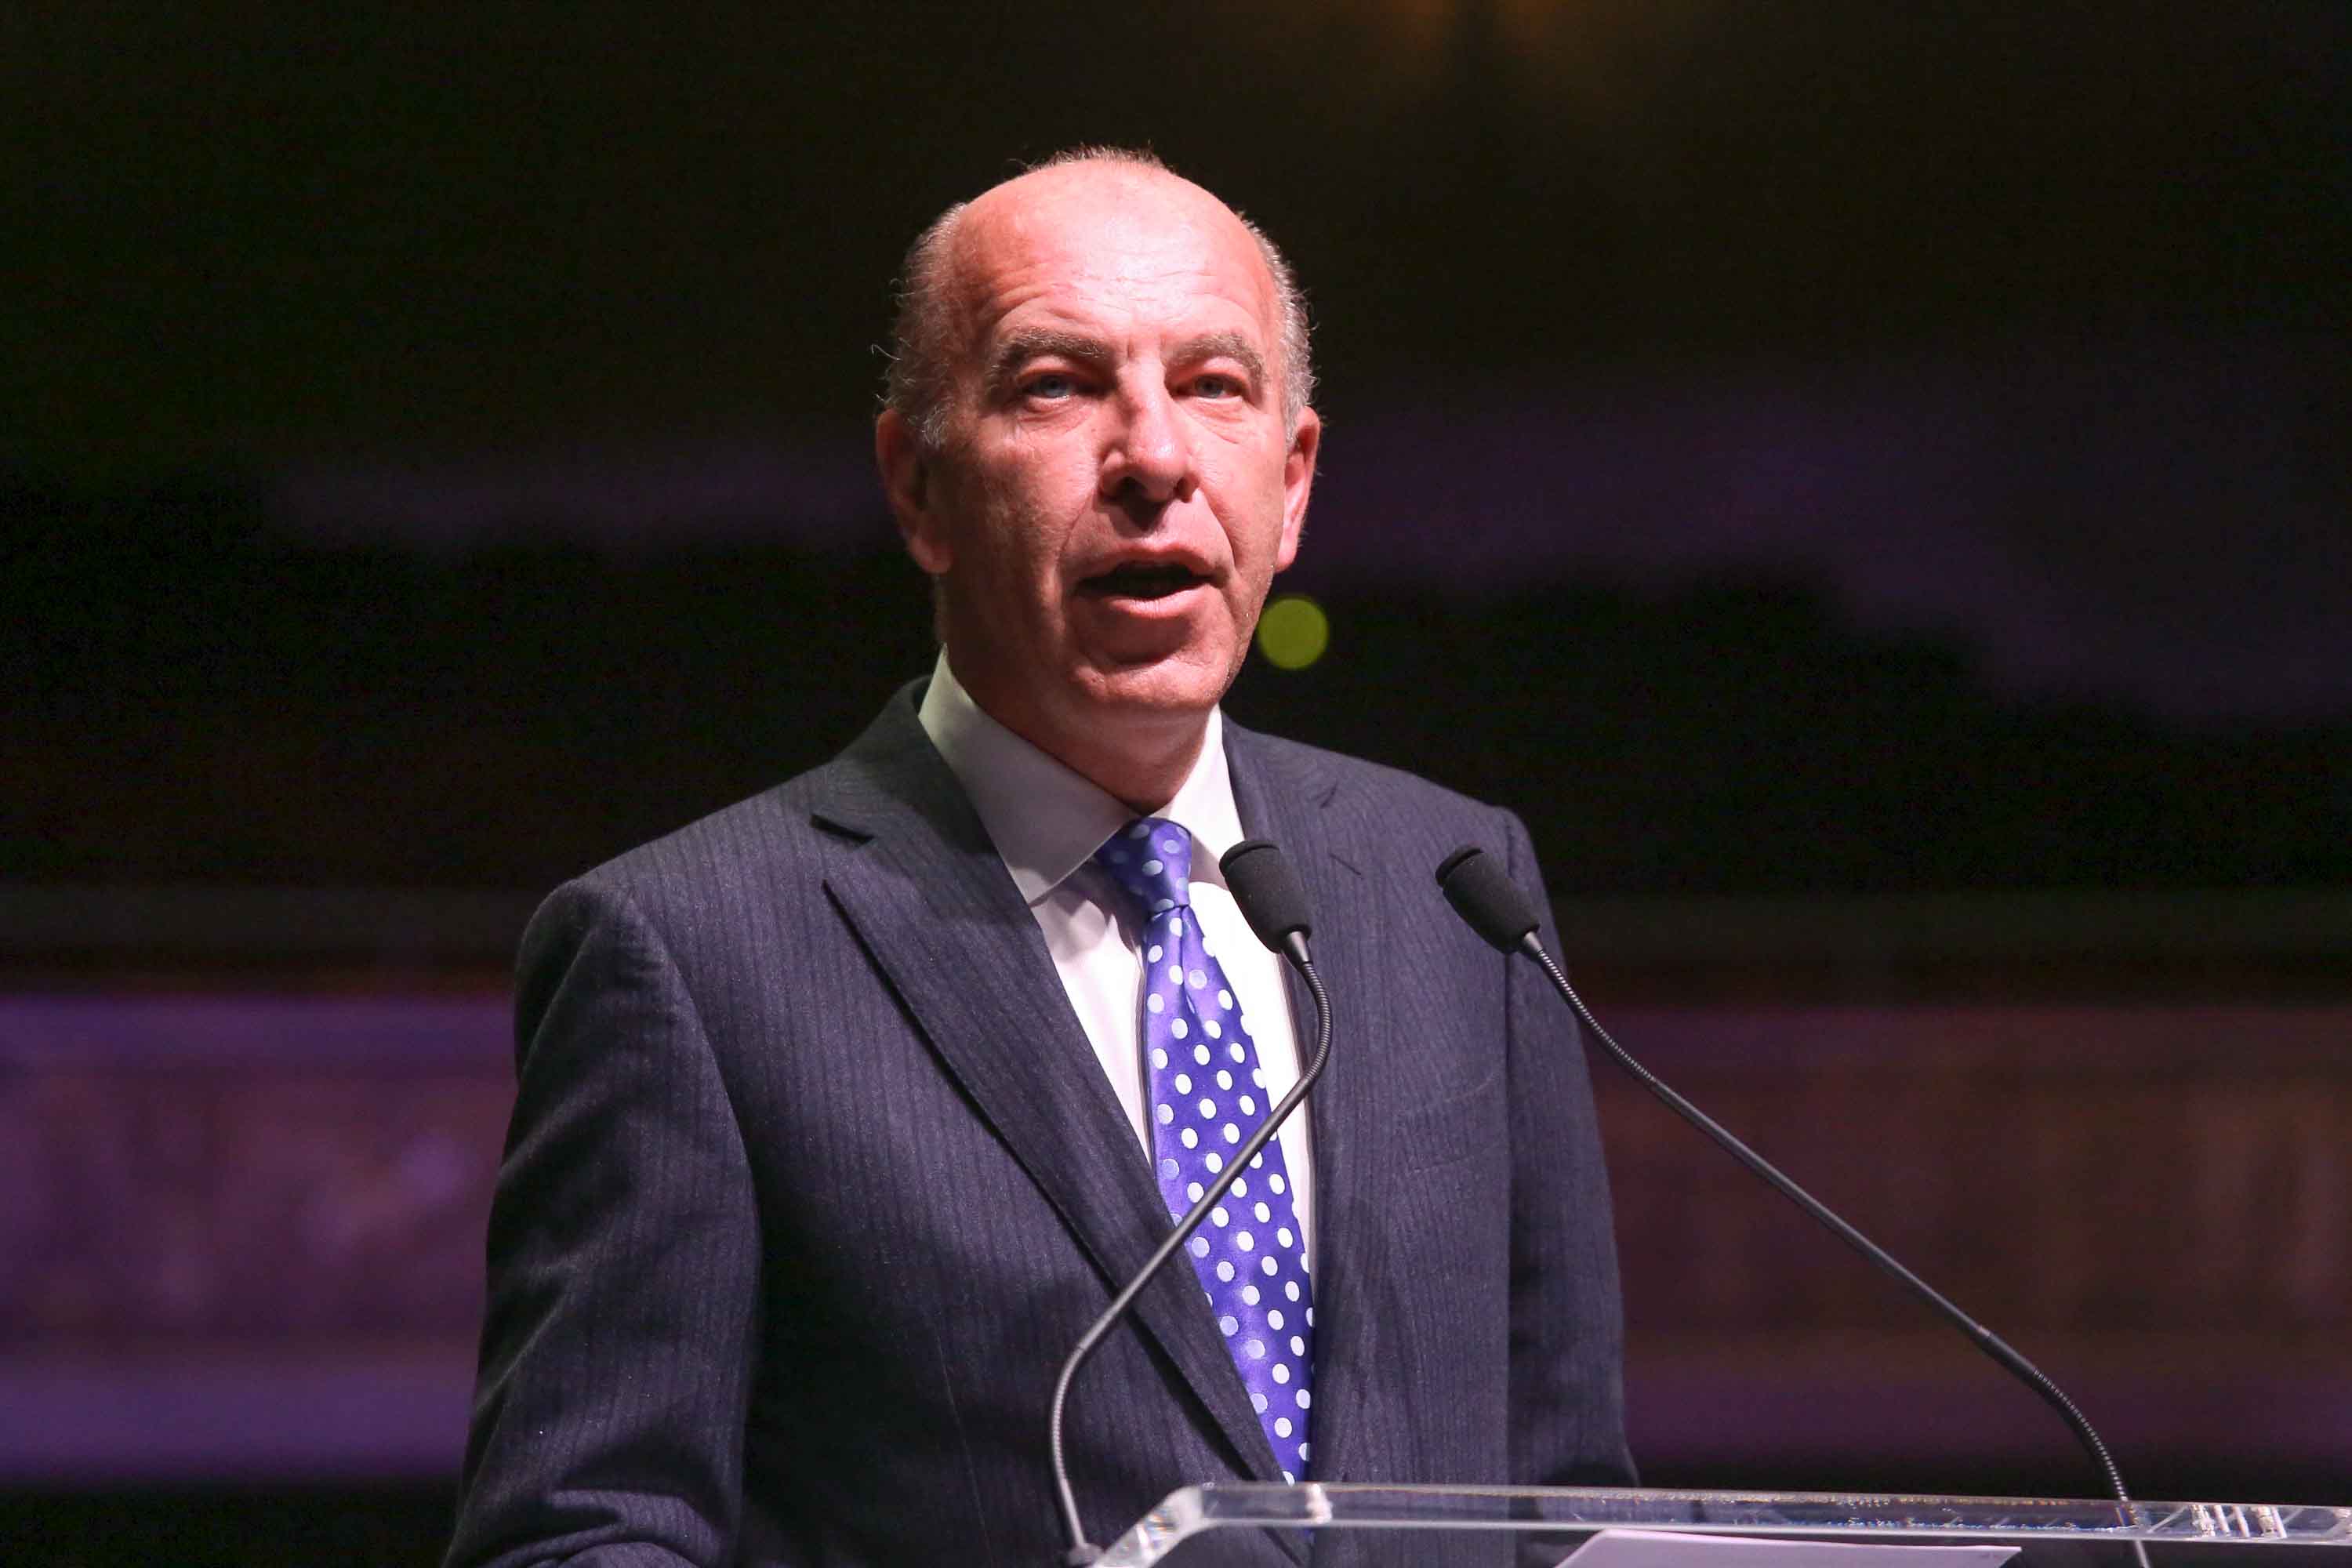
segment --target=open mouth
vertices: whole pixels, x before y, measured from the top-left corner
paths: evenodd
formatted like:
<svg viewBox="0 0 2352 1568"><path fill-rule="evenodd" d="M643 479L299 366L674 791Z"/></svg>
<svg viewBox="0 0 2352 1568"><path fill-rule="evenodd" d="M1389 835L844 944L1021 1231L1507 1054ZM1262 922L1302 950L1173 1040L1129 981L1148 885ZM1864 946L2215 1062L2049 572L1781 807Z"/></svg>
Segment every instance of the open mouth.
<svg viewBox="0 0 2352 1568"><path fill-rule="evenodd" d="M1080 592L1096 596L1150 600L1167 597L1206 581L1202 575L1180 564L1129 563L1080 582Z"/></svg>

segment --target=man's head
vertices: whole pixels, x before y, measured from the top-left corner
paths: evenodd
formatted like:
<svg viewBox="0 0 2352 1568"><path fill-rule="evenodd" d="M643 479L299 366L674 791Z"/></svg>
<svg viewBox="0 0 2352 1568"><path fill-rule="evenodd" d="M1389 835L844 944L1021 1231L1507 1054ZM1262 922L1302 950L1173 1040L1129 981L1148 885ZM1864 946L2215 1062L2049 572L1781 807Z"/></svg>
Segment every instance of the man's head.
<svg viewBox="0 0 2352 1568"><path fill-rule="evenodd" d="M898 310L893 323L884 402L908 420L923 440L935 447L941 438L950 362L956 349L950 290L950 238L971 203L956 203L940 216L915 239L902 264ZM1315 386L1309 321L1304 298L1287 258L1255 224L1238 213L1235 216L1255 243L1278 295L1286 430L1294 430L1302 413L1310 405ZM1078 163L1098 163L1167 174L1166 165L1150 151L1110 147L1082 147L1056 155L1034 166L1031 173Z"/></svg>
<svg viewBox="0 0 2352 1568"><path fill-rule="evenodd" d="M1293 559L1310 488L1320 426L1310 406L1303 314L1277 252L1212 195L1138 155L1089 153L1057 161L999 185L943 216L911 252L890 399L877 425L877 457L908 551L938 584L940 625L957 676L987 711L1034 743L1137 805L1191 763L1205 716L1239 670L1272 576Z"/></svg>

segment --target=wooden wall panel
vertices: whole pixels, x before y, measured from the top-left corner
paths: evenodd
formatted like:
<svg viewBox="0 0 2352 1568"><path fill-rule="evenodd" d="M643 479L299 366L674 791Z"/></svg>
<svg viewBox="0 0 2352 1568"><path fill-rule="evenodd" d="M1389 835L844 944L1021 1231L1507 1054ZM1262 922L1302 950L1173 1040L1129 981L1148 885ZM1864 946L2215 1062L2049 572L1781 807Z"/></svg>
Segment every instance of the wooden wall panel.
<svg viewBox="0 0 2352 1568"><path fill-rule="evenodd" d="M460 1444L479 1302L481 1233L510 1092L505 996L489 985L471 993L103 994L0 997L0 1406L30 1417L0 1424L0 1478L180 1477L285 1471L446 1473ZM1635 1054L2055 1374L2158 1475L2231 1480L2256 1455L2284 1477L2352 1473L2352 1005L1607 1005L1604 1018ZM2021 1475L2060 1491L2086 1486L2062 1429L1890 1285L1596 1057L1624 1260L1633 1431L1653 1477L1780 1486L1838 1476Z"/></svg>

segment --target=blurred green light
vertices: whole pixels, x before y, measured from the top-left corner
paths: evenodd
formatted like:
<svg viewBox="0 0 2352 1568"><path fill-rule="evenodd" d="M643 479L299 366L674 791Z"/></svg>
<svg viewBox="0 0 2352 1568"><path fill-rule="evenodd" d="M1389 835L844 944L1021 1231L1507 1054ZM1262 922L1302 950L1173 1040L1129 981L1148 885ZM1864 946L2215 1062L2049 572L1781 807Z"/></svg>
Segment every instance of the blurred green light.
<svg viewBox="0 0 2352 1568"><path fill-rule="evenodd" d="M1304 595L1285 595L1270 602L1263 613L1257 631L1258 649L1270 663L1285 670L1301 670L1314 664L1325 652L1329 643L1329 621L1319 604Z"/></svg>

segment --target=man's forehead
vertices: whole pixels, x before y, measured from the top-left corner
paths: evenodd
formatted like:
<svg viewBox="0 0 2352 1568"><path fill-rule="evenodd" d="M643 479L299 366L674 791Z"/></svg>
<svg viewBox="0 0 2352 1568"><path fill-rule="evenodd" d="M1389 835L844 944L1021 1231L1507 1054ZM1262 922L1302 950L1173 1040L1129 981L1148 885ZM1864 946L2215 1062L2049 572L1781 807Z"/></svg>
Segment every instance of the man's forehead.
<svg viewBox="0 0 2352 1568"><path fill-rule="evenodd" d="M1238 216L1206 190L1163 171L1108 163L1086 163L1037 170L989 190L965 208L954 237L955 289L969 333L985 333L1009 308L1060 288L1116 289L1129 298L1224 297L1243 306L1263 330L1273 331L1274 286L1258 244Z"/></svg>

